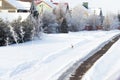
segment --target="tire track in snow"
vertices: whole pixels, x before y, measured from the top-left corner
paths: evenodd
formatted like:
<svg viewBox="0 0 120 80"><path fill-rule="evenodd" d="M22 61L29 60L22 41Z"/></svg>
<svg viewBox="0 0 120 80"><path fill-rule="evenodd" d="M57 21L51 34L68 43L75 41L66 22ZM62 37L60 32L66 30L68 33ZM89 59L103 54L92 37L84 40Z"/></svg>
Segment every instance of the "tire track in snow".
<svg viewBox="0 0 120 80"><path fill-rule="evenodd" d="M105 54L108 50L120 37L120 35L119 35L113 39L107 44L103 47L100 49L102 50L100 50L94 54L94 55L90 57L81 64L76 70L73 76L72 74L71 77L68 79L71 80L81 80L83 76L92 66L97 60Z"/></svg>

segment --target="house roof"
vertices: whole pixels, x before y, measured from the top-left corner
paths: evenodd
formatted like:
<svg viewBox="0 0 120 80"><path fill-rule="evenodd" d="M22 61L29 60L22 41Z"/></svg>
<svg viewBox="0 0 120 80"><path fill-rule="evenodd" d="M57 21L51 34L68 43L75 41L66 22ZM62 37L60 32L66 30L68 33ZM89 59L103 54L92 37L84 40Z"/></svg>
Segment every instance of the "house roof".
<svg viewBox="0 0 120 80"><path fill-rule="evenodd" d="M31 3L30 2L34 0L5 0L8 2L18 9L25 9L29 10L31 5ZM38 0L38 3L37 4L41 3L42 2L43 2L49 6L49 7L53 8L60 3L61 2L59 2L56 0ZM68 3L64 3L67 4L68 6Z"/></svg>
<svg viewBox="0 0 120 80"><path fill-rule="evenodd" d="M52 0L35 0L33 1L36 1L36 4L39 4L43 2L48 5L48 6L53 8L54 7L56 6L50 1ZM20 2L25 2L23 3L28 2L32 2L33 0L21 0L16 0Z"/></svg>
<svg viewBox="0 0 120 80"><path fill-rule="evenodd" d="M49 1L51 0L47 0L43 1L43 0L38 3L36 4L39 4L43 2L49 6L49 7L54 8L56 6L51 2Z"/></svg>
<svg viewBox="0 0 120 80"><path fill-rule="evenodd" d="M19 1L30 2L32 2L32 0L17 0Z"/></svg>
<svg viewBox="0 0 120 80"><path fill-rule="evenodd" d="M20 1L14 0L5 0L8 2L12 5L18 9L27 9L29 8L25 7L25 1L23 6Z"/></svg>
<svg viewBox="0 0 120 80"><path fill-rule="evenodd" d="M31 3L29 2L25 2L17 1L18 3L24 7L24 9L25 9L29 10L31 6Z"/></svg>

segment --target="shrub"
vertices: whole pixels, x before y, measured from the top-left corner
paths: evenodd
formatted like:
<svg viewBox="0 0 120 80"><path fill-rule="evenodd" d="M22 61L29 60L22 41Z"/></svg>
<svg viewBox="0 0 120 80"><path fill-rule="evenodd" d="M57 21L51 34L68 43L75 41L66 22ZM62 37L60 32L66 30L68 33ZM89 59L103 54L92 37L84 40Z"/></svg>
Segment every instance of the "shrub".
<svg viewBox="0 0 120 80"><path fill-rule="evenodd" d="M24 37L23 35L23 41L29 41L33 39L34 35L34 28L31 22L29 21L31 20L26 19L28 20L26 20L21 23L24 34L23 33Z"/></svg>
<svg viewBox="0 0 120 80"><path fill-rule="evenodd" d="M16 36L17 42L19 43L23 42L21 32L22 27L21 29L22 25L21 24L21 18L19 17L18 19L11 22L11 27L12 27L15 34L13 35Z"/></svg>
<svg viewBox="0 0 120 80"><path fill-rule="evenodd" d="M22 43L26 41L29 41L33 39L35 30L34 29L34 23L33 25L30 21L30 19L28 19L24 21L21 22L21 18L16 19L18 20L13 20L11 23L7 21L2 21L4 20L0 19L0 46L3 46L16 43Z"/></svg>
<svg viewBox="0 0 120 80"><path fill-rule="evenodd" d="M5 23L1 18L0 20L0 46L5 46L6 45L15 43L14 38L13 40L12 33L10 32L10 28L8 24L6 23L10 23L8 22Z"/></svg>

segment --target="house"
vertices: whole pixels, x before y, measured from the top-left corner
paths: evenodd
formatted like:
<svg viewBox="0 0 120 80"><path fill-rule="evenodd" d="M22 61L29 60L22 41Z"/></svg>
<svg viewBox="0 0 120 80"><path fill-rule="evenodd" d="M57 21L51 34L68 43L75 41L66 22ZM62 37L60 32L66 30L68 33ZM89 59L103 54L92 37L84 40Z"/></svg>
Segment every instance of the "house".
<svg viewBox="0 0 120 80"><path fill-rule="evenodd" d="M31 3L29 2L23 2L18 0L17 2L22 6L18 7L18 12L29 12L30 10Z"/></svg>
<svg viewBox="0 0 120 80"><path fill-rule="evenodd" d="M0 0L0 12L17 12L17 8L13 5L8 2L8 0Z"/></svg>
<svg viewBox="0 0 120 80"><path fill-rule="evenodd" d="M22 11L25 12L23 11L28 12L28 9L24 6L21 4L19 4L21 3L15 0L0 0L0 12L9 12L13 13Z"/></svg>
<svg viewBox="0 0 120 80"><path fill-rule="evenodd" d="M27 2L31 2L32 4L32 1L34 1L34 3L39 13L43 13L45 11L52 11L52 10L55 5L49 0L18 0L18 1Z"/></svg>
<svg viewBox="0 0 120 80"><path fill-rule="evenodd" d="M37 9L39 12L39 13L43 13L45 11L53 11L53 10L56 6L60 4L59 2L56 2L52 0L18 0L21 1L26 2L30 2L34 1L35 4ZM62 4L66 5L67 9L69 5L67 4L69 3L64 3Z"/></svg>
<svg viewBox="0 0 120 80"><path fill-rule="evenodd" d="M37 8L40 14L41 13L42 13L46 11L52 12L54 7L56 6L49 0L41 0L37 2L35 2Z"/></svg>

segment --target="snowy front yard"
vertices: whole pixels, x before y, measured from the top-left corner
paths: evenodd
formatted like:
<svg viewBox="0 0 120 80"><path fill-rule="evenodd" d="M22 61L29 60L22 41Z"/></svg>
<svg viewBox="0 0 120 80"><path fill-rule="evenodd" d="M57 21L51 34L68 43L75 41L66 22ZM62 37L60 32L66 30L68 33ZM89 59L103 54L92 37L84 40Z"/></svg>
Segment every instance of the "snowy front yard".
<svg viewBox="0 0 120 80"><path fill-rule="evenodd" d="M44 34L43 39L41 40L36 40L29 42L21 44L13 45L5 47L0 47L0 79L3 80L57 80L57 78L61 75L75 63L79 60L83 59L83 58L91 56L92 54L98 50L103 46L111 39L115 36L120 33L120 31L116 30L112 30L114 31L83 31L74 33L70 32L69 34ZM70 46L73 45L73 48Z"/></svg>

